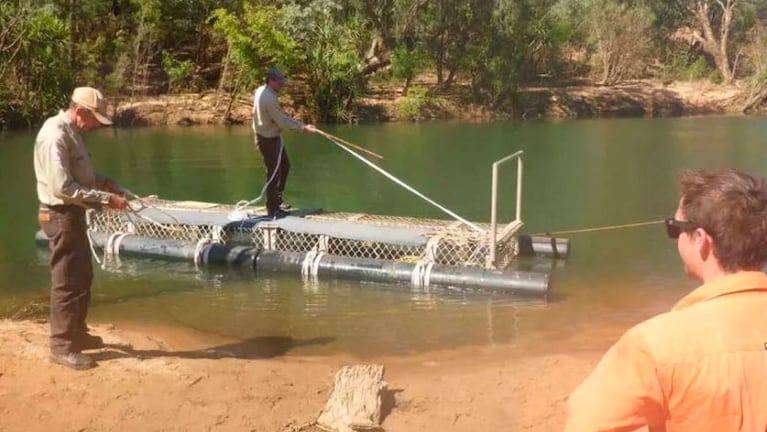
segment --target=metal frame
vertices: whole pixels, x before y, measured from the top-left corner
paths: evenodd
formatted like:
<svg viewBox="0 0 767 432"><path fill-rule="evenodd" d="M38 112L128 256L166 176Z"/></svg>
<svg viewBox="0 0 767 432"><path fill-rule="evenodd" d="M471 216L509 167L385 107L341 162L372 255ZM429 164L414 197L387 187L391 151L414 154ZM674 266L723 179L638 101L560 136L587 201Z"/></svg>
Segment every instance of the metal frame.
<svg viewBox="0 0 767 432"><path fill-rule="evenodd" d="M502 165L516 159L517 163L516 211L515 214L515 220L508 224L504 229L501 237L506 238L520 229L523 224L521 220L522 188L523 165L521 156L524 152L521 150L494 162L492 165L492 180L491 205L490 248L487 266L494 268L496 264L497 238L497 205L498 183L498 168Z"/></svg>

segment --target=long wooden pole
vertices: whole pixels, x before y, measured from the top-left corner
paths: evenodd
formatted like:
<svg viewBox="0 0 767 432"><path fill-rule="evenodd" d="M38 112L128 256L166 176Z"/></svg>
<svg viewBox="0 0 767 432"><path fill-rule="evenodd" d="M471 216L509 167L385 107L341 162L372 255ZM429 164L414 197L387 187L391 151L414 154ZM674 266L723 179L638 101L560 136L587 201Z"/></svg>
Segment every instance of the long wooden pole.
<svg viewBox="0 0 767 432"><path fill-rule="evenodd" d="M343 139L328 133L317 128L317 132L329 139L333 140L337 142L365 153L369 155L377 158L384 161L384 157L376 153L354 144Z"/></svg>

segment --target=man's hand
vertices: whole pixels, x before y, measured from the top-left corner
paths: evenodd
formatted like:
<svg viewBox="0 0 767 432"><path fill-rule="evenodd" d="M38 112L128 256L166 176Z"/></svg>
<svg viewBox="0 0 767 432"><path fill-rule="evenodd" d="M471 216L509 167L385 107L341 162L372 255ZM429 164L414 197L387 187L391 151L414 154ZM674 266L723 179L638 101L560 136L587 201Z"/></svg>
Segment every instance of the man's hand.
<svg viewBox="0 0 767 432"><path fill-rule="evenodd" d="M307 124L302 127L302 129L303 131L313 133L317 133L318 130L317 129L314 125L310 124Z"/></svg>
<svg viewBox="0 0 767 432"><path fill-rule="evenodd" d="M126 199L116 193L112 193L109 200L108 207L113 209L122 210L126 209L128 207L128 203Z"/></svg>

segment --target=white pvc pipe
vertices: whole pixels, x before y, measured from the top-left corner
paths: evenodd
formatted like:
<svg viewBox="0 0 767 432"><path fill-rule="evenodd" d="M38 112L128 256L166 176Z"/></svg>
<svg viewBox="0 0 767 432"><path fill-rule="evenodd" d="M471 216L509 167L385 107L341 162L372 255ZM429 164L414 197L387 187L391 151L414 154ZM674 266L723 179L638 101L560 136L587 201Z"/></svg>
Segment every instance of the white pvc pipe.
<svg viewBox="0 0 767 432"><path fill-rule="evenodd" d="M521 220L521 203L522 167L523 169L521 156L524 152L520 150L508 156L497 161L492 164L491 203L490 249L489 264L494 266L496 259L496 250L497 208L497 200L498 170L499 166L517 157L518 162L517 167L516 209L515 216L517 221Z"/></svg>

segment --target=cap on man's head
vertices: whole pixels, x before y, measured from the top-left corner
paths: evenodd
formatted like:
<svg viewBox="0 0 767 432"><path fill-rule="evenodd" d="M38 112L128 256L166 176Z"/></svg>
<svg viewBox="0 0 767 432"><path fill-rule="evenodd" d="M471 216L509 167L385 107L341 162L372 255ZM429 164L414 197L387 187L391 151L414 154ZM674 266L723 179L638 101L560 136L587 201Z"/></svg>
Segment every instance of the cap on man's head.
<svg viewBox="0 0 767 432"><path fill-rule="evenodd" d="M95 88L89 87L79 87L74 89L71 99L72 102L92 112L99 122L104 125L112 125L113 123L107 114L106 101L101 92Z"/></svg>
<svg viewBox="0 0 767 432"><path fill-rule="evenodd" d="M276 67L273 67L268 70L267 75L267 81L271 80L284 85L287 81L283 73L280 69Z"/></svg>

